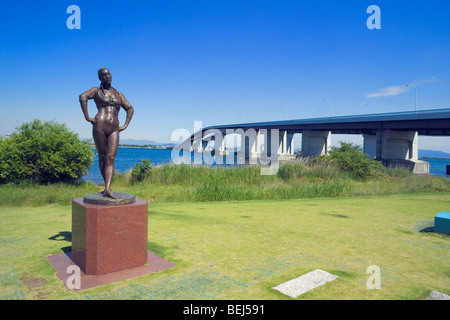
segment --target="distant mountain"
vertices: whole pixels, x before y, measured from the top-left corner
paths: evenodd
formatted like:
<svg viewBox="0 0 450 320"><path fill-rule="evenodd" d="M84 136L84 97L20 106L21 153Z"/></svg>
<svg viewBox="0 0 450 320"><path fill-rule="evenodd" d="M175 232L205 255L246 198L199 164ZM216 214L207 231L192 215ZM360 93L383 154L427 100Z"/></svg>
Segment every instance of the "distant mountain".
<svg viewBox="0 0 450 320"><path fill-rule="evenodd" d="M418 154L421 159L421 157L428 158L437 158L450 159L450 153L442 152L443 151L427 150L420 150L419 148Z"/></svg>
<svg viewBox="0 0 450 320"><path fill-rule="evenodd" d="M171 143L160 143L150 140L145 140L127 139L120 139L119 145L136 145L141 146L145 145L162 146L172 146L175 144Z"/></svg>

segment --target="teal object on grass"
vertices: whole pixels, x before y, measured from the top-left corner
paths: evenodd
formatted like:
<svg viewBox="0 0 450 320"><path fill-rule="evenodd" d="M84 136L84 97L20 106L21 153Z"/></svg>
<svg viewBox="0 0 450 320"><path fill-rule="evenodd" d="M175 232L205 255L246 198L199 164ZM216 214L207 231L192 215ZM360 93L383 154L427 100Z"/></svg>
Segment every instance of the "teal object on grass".
<svg viewBox="0 0 450 320"><path fill-rule="evenodd" d="M450 234L450 212L440 212L435 216L434 231L434 232L441 233Z"/></svg>

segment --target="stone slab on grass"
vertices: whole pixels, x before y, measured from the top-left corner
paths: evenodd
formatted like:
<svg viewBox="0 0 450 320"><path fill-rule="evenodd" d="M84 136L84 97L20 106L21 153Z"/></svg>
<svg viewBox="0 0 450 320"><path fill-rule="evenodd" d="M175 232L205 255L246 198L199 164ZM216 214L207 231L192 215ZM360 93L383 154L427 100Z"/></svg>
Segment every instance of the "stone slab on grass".
<svg viewBox="0 0 450 320"><path fill-rule="evenodd" d="M277 286L272 288L278 291L293 298L295 298L302 294L307 292L326 283L334 280L339 277L322 270L317 269L299 277L288 281Z"/></svg>
<svg viewBox="0 0 450 320"><path fill-rule="evenodd" d="M430 294L430 296L425 300L450 300L450 296L440 292L436 291L432 291Z"/></svg>

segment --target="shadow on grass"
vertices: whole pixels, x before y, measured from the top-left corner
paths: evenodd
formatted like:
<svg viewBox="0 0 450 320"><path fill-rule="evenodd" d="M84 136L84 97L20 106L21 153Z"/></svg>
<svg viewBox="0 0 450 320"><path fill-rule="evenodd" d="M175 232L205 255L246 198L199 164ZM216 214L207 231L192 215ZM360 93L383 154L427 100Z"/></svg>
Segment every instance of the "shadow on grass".
<svg viewBox="0 0 450 320"><path fill-rule="evenodd" d="M320 212L321 215L323 215L339 218L350 218L350 217L345 215L339 214L328 213L324 212Z"/></svg>
<svg viewBox="0 0 450 320"><path fill-rule="evenodd" d="M434 232L434 220L426 220L420 222L412 228L416 231L424 233L430 233Z"/></svg>
<svg viewBox="0 0 450 320"><path fill-rule="evenodd" d="M60 241L64 241L71 242L72 240L72 232L66 231L60 231L59 233L48 238L49 240Z"/></svg>
<svg viewBox="0 0 450 320"><path fill-rule="evenodd" d="M430 232L434 232L434 227L428 227L424 228L418 232L423 232L427 233Z"/></svg>
<svg viewBox="0 0 450 320"><path fill-rule="evenodd" d="M164 255L169 254L170 251L178 250L180 248L177 246L169 246L171 247L163 246L161 245L153 242L149 242L148 245L148 249L152 252L158 255Z"/></svg>
<svg viewBox="0 0 450 320"><path fill-rule="evenodd" d="M60 231L59 233L48 238L49 240L58 241L62 241L71 242L72 240L72 232L66 231ZM70 245L71 246L66 246L61 248L62 251L70 258L71 258L71 254L72 246Z"/></svg>

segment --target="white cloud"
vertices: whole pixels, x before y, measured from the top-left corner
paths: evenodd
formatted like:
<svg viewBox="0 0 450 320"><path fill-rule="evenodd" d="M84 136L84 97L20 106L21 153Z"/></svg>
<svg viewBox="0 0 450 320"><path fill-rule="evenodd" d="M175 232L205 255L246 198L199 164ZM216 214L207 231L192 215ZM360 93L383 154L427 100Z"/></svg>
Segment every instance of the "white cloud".
<svg viewBox="0 0 450 320"><path fill-rule="evenodd" d="M366 98L376 98L383 97L396 96L410 90L411 89L405 85L407 84L400 86L392 86L380 89L377 91L366 95ZM415 86L419 86L424 84L438 82L440 81L437 77L433 76L428 79L427 79L416 81L412 83L411 84Z"/></svg>
<svg viewBox="0 0 450 320"><path fill-rule="evenodd" d="M405 86L391 86L389 87L380 89L376 92L372 93L366 95L366 98L375 98L384 97L395 96L405 92L409 90L409 88Z"/></svg>

